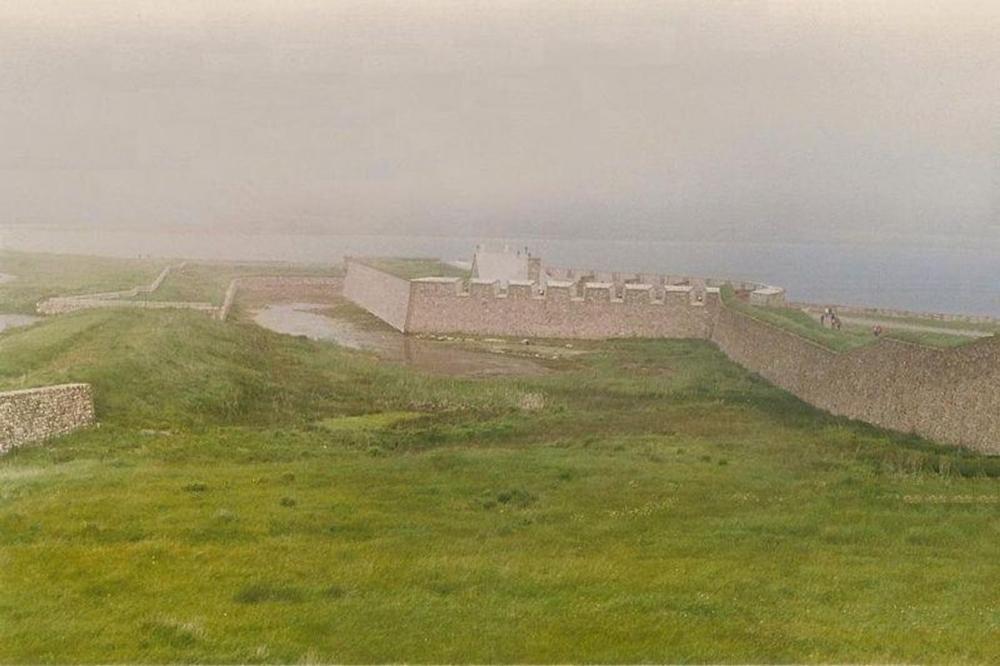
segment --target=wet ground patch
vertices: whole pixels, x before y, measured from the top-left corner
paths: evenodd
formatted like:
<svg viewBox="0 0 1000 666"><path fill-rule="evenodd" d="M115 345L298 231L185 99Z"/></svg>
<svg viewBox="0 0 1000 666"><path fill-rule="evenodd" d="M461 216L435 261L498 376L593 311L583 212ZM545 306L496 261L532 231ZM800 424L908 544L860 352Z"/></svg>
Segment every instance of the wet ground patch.
<svg viewBox="0 0 1000 666"><path fill-rule="evenodd" d="M367 325L352 318L334 318L328 305L295 303L270 305L253 314L253 321L263 327L276 332L332 342L351 349L373 352L385 360L409 366L433 374L463 377L537 376L549 373L553 369L541 361L555 359L520 356L497 350L482 351L469 348L468 341L455 339L431 339L408 336L388 328Z"/></svg>

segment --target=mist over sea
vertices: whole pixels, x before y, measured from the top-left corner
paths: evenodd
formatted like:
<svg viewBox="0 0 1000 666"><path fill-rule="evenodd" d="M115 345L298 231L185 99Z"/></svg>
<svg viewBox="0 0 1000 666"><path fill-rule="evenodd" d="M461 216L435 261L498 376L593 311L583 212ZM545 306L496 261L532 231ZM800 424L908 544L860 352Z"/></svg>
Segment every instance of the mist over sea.
<svg viewBox="0 0 1000 666"><path fill-rule="evenodd" d="M859 243L691 242L616 240L493 238L442 236L412 236L105 230L16 226L0 231L0 247L11 250L125 257L145 256L213 260L291 261L309 263L338 262L346 255L437 257L448 260L469 260L477 242L527 248L550 264L607 270L644 271L756 280L784 286L792 300L887 307L925 311L1000 316L1000 260L994 247L965 248Z"/></svg>

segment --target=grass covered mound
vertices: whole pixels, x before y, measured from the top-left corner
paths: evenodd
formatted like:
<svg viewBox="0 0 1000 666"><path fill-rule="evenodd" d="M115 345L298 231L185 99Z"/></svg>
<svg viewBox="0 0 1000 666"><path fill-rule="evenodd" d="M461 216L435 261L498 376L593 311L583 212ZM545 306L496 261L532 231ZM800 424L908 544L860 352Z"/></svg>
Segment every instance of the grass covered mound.
<svg viewBox="0 0 1000 666"><path fill-rule="evenodd" d="M15 387L73 380L94 383L102 426L0 458L0 662L717 662L997 662L1000 658L997 545L1000 498L995 461L823 415L731 364L707 342L623 341L598 344L557 373L529 379L471 380L426 376L327 344L273 334L247 323L218 323L196 312L80 312L0 335L0 386Z"/></svg>
<svg viewBox="0 0 1000 666"><path fill-rule="evenodd" d="M171 273L156 292L138 297L138 300L196 302L207 302L217 306L222 304L227 289L231 281L236 278L252 276L318 276L343 275L342 268L323 265L303 265L267 262L223 263L206 263L188 262Z"/></svg>
<svg viewBox="0 0 1000 666"><path fill-rule="evenodd" d="M846 352L856 348L877 343L880 338L873 336L871 325L856 323L845 323L840 330L823 325L806 311L792 307L770 307L756 306L738 298L731 287L727 286L720 291L726 306L769 324L782 328L836 352ZM921 320L917 319L885 318L885 330L882 337L925 346L943 348L955 347L972 342L977 338L947 332L963 326L957 322L941 322L931 319ZM941 330L906 330L905 325L938 326ZM988 332L997 330L987 325L968 325L969 329ZM902 327L894 328L893 322L898 322Z"/></svg>
<svg viewBox="0 0 1000 666"><path fill-rule="evenodd" d="M149 285L170 262L159 259L118 259L81 256L0 251L0 272L15 275L14 280L0 284L0 313L17 313L34 314L36 303L49 297L124 290L140 285Z"/></svg>

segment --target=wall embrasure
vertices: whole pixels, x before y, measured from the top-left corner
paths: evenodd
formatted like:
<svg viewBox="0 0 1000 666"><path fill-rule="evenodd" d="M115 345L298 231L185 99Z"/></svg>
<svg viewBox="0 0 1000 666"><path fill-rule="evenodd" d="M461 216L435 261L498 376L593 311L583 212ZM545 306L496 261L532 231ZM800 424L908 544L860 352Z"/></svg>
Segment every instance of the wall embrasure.
<svg viewBox="0 0 1000 666"><path fill-rule="evenodd" d="M588 283L582 286L583 296L577 296L573 284L549 280L543 293L531 281L510 281L507 291L500 291L496 283L472 280L467 291L462 290L462 282L456 278L426 278L411 282L410 309L406 331L416 333L446 333L461 332L484 335L602 339L616 337L708 338L719 301L718 290L699 292L689 286L670 286L657 289L647 284L625 284L619 292L612 283Z"/></svg>

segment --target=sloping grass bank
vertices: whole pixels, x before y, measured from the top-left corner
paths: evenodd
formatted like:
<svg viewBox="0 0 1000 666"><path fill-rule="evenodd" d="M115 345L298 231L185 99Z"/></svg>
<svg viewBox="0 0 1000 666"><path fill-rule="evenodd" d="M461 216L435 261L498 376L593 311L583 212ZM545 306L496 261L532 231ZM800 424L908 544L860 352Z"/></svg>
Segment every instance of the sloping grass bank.
<svg viewBox="0 0 1000 666"><path fill-rule="evenodd" d="M835 351L845 351L875 343L880 339L874 336L870 326L857 324L845 323L839 330L823 326L809 313L800 309L789 307L761 307L752 305L737 298L730 286L722 289L722 298L727 306L767 323L780 327ZM893 328L888 323L882 336L919 345L942 348L955 347L972 342L976 338L940 331L922 331ZM904 320L898 320L903 324L908 323Z"/></svg>
<svg viewBox="0 0 1000 666"><path fill-rule="evenodd" d="M165 260L147 259L118 259L81 256L0 251L0 272L16 275L16 280L0 284L0 313L17 313L34 314L36 303L49 297L121 290L151 283L170 262Z"/></svg>
<svg viewBox="0 0 1000 666"><path fill-rule="evenodd" d="M80 312L0 335L0 385L7 387L78 379L95 384L101 427L0 458L0 663L577 662L1000 662L1000 565L996 560L1000 505L997 462L824 415L734 366L706 342L625 340L601 345L552 376L474 381L424 376L328 345L269 333L248 324L222 324L193 312Z"/></svg>

